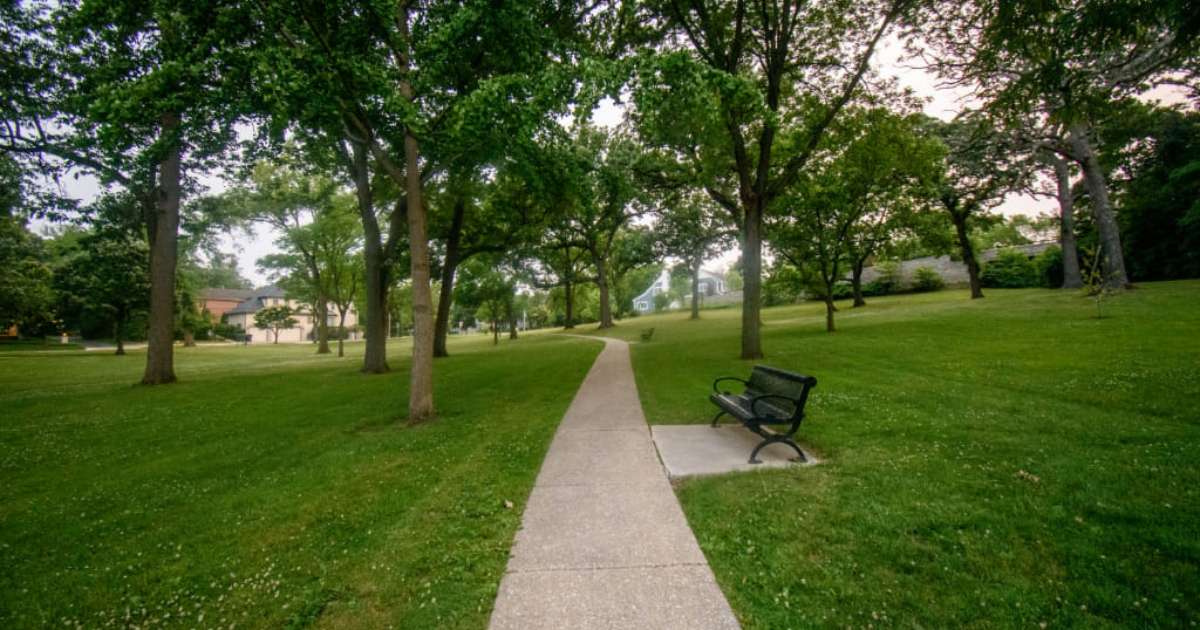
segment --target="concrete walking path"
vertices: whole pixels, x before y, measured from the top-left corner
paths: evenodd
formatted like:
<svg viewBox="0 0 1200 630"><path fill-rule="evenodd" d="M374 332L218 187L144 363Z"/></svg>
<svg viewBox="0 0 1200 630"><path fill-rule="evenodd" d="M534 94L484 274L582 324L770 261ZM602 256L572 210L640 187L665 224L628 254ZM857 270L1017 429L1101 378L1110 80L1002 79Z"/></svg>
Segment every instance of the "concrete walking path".
<svg viewBox="0 0 1200 630"><path fill-rule="evenodd" d="M529 498L489 625L493 630L624 628L735 629L739 626L689 527L657 456L639 401L630 362L628 343L604 338L606 345L590 370L555 435Z"/></svg>

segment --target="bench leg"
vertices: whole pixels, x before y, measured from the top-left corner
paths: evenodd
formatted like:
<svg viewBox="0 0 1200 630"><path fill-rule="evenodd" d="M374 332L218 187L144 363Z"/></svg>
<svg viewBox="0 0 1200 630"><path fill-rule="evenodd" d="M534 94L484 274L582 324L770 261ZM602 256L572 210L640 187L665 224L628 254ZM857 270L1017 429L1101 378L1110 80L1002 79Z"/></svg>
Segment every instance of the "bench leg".
<svg viewBox="0 0 1200 630"><path fill-rule="evenodd" d="M715 429L718 425L719 419L727 413L723 410L719 411L713 419L710 426Z"/></svg>
<svg viewBox="0 0 1200 630"><path fill-rule="evenodd" d="M807 460L802 450L790 437L777 435L767 437L755 447L750 456L748 464L762 464L761 460L757 460L757 454L764 448L770 444L775 443L780 443L788 445L798 453L798 460L805 463Z"/></svg>

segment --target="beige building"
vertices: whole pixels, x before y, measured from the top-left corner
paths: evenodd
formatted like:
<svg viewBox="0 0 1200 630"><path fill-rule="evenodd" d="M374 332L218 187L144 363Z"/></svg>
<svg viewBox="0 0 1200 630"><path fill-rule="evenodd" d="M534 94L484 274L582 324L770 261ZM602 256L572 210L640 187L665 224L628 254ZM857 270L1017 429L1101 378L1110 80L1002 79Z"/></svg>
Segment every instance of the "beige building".
<svg viewBox="0 0 1200 630"><path fill-rule="evenodd" d="M249 335L251 343L275 343L275 334L273 330L260 328L255 325L255 313L264 308L278 306L290 306L293 311L292 317L297 323L293 328L280 330L278 342L283 343L301 343L315 340L317 324L316 318L309 307L293 299L288 299L284 291L276 286L268 286L256 290L247 298L225 313L224 318L228 324L239 327ZM336 329L339 320L336 306L329 304L327 322L332 332ZM352 306L346 317L345 326L349 328L357 325L357 314ZM358 338L358 333L353 333L350 338Z"/></svg>

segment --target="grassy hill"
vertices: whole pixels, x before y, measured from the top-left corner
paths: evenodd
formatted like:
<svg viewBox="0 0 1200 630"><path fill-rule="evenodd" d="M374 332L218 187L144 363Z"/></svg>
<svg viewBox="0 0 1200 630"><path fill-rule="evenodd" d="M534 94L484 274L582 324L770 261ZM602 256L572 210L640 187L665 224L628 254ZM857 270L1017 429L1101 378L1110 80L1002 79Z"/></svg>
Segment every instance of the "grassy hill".
<svg viewBox="0 0 1200 630"><path fill-rule="evenodd" d="M1146 284L1107 303L1105 319L1095 319L1095 304L1070 292L1039 290L990 291L984 300L971 301L960 291L874 299L862 310L844 305L838 315L839 333L824 333L822 304L809 304L764 310L764 363L811 374L819 379L800 438L826 461L815 467L691 480L677 488L686 513L728 597L747 628L852 627L1023 627L1186 626L1200 619L1200 281ZM636 342L640 329L656 328L652 342L634 345L633 357L640 394L651 424L707 422L716 410L705 400L715 376L747 374L751 363L738 360L740 312L715 309L696 322L674 313L627 321L610 333Z"/></svg>

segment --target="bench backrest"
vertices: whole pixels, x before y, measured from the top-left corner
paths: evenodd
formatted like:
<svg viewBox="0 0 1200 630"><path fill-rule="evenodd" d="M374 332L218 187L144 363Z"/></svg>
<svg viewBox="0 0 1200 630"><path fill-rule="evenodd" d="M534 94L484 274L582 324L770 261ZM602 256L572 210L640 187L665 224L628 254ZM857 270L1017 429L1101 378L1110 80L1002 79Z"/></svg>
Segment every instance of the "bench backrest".
<svg viewBox="0 0 1200 630"><path fill-rule="evenodd" d="M816 378L768 366L755 366L748 382L747 393L753 395L764 395L768 394L782 396L794 402L789 403L779 399L765 400L788 416L798 416L802 414L810 390L816 383Z"/></svg>

